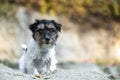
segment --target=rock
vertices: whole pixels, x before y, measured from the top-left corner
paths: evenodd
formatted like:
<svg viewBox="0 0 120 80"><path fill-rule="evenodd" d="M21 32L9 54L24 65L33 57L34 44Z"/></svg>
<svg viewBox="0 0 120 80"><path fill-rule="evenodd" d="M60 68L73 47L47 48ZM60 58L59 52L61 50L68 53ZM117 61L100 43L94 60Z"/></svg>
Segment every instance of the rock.
<svg viewBox="0 0 120 80"><path fill-rule="evenodd" d="M50 75L51 80L109 80L106 75L98 73L94 71L92 73L92 71L84 73L78 72L79 71L67 70L60 70L62 69L58 70L54 73Z"/></svg>
<svg viewBox="0 0 120 80"><path fill-rule="evenodd" d="M9 68L4 65L0 64L0 80L38 80L33 78L35 77L30 76L32 75L27 75L17 71L18 70L14 70Z"/></svg>
<svg viewBox="0 0 120 80"><path fill-rule="evenodd" d="M111 65L113 66L107 65L103 65L105 66L101 66L102 72L103 70L106 74L110 75L108 76L110 80L120 80L119 69L119 65Z"/></svg>
<svg viewBox="0 0 120 80"><path fill-rule="evenodd" d="M108 77L106 74L97 72L95 71L90 71L82 73L80 71L72 70L57 69L56 71L50 74L46 74L42 75L44 77L40 78L36 78L31 75L24 74L16 70L11 69L7 67L4 65L0 64L0 80L110 80L106 77Z"/></svg>
<svg viewBox="0 0 120 80"><path fill-rule="evenodd" d="M60 63L59 66L60 68L70 70L78 71L82 73L87 72L92 72L90 71L94 72L93 71L101 73L105 73L101 70L101 68L94 64L90 63Z"/></svg>

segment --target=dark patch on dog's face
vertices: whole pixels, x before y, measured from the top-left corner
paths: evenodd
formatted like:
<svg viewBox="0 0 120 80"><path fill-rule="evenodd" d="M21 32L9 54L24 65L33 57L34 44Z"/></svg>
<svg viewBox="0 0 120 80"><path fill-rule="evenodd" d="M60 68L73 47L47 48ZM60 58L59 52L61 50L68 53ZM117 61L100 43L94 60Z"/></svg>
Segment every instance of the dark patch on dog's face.
<svg viewBox="0 0 120 80"><path fill-rule="evenodd" d="M54 20L36 20L36 22L30 25L29 29L30 27L30 29L33 33L33 37L39 45L47 44L51 44L51 45L55 44L56 41L58 36L58 32L62 31L61 30L61 26L58 22L57 24Z"/></svg>

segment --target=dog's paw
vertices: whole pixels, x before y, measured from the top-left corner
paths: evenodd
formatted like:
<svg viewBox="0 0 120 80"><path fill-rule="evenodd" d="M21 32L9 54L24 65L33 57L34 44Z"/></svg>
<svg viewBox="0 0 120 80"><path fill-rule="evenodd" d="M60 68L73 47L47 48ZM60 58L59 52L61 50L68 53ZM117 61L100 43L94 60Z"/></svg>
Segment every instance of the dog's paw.
<svg viewBox="0 0 120 80"><path fill-rule="evenodd" d="M36 75L33 77L38 78L42 78L42 75L38 74L40 75Z"/></svg>
<svg viewBox="0 0 120 80"><path fill-rule="evenodd" d="M56 66L51 66L50 68L50 72L52 72L56 70Z"/></svg>

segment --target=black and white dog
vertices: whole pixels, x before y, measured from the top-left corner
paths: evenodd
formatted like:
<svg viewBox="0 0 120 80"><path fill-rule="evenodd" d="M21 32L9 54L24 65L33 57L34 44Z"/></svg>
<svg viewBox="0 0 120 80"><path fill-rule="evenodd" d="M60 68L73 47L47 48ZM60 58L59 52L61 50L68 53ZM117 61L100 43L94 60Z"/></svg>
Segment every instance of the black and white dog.
<svg viewBox="0 0 120 80"><path fill-rule="evenodd" d="M34 23L29 26L29 28L32 32L33 36L32 34L33 38L30 41L26 49L24 50L25 52L22 56L19 61L19 67L20 71L24 72L24 73L36 75L42 74L48 72L53 72L56 68L56 64L57 62L55 56L55 47L56 41L58 37L58 32L62 31L61 30L61 24L57 23L53 20L36 20Z"/></svg>

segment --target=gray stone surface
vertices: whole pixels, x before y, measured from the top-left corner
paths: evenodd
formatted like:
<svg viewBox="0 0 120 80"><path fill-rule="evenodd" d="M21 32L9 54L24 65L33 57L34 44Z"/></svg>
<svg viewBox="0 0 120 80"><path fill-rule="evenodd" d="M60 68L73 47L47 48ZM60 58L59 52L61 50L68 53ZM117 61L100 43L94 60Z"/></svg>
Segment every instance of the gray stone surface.
<svg viewBox="0 0 120 80"><path fill-rule="evenodd" d="M24 74L16 70L14 70L5 66L5 65L0 64L0 80L37 80L39 79L34 79L34 77L33 76Z"/></svg>
<svg viewBox="0 0 120 80"><path fill-rule="evenodd" d="M67 70L63 69L58 69L54 72L50 74L46 74L42 75L44 77L40 78L35 78L35 77L31 75L27 75L20 72L16 70L11 69L7 67L4 65L0 64L0 80L109 80L107 77L109 76L103 73L100 73L96 71L91 71L93 70L89 71L81 72L80 70L76 71L77 70L69 70L71 69ZM83 68L84 69L87 67Z"/></svg>

